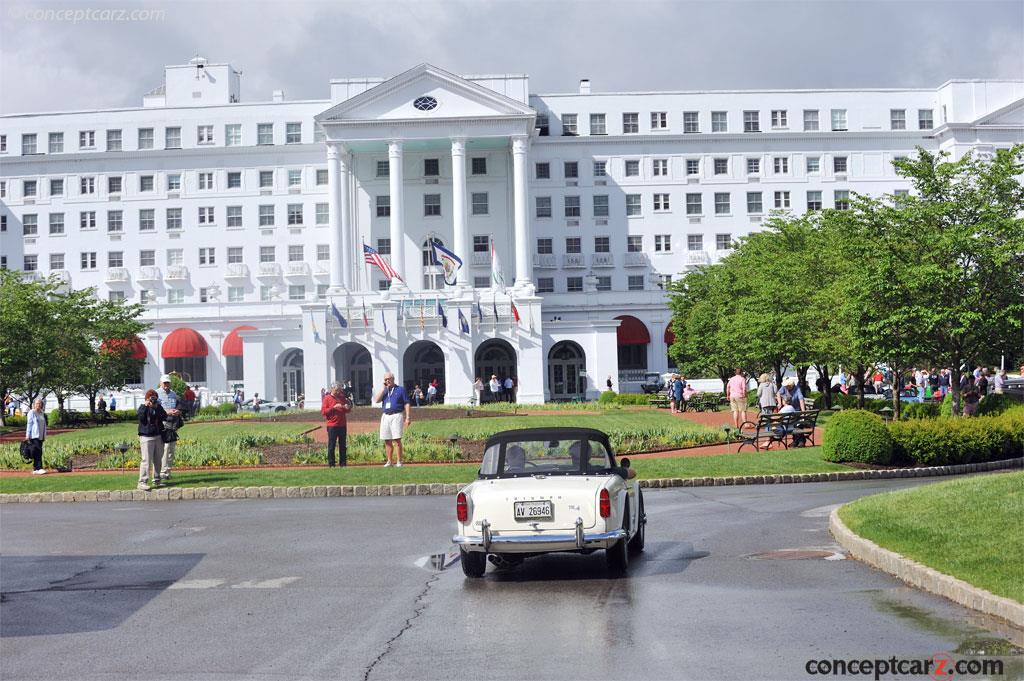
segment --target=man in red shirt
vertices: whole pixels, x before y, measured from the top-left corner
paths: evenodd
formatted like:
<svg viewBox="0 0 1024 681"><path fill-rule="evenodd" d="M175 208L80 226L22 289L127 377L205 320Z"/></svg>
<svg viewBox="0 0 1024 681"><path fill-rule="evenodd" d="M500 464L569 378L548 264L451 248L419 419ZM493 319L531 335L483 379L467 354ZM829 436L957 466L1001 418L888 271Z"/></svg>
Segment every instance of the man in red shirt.
<svg viewBox="0 0 1024 681"><path fill-rule="evenodd" d="M190 417L195 415L195 406L196 394L191 387L187 385L183 395L185 415Z"/></svg>
<svg viewBox="0 0 1024 681"><path fill-rule="evenodd" d="M321 414L325 417L328 443L327 460L329 467L335 467L335 447L337 442L338 458L338 465L342 467L347 466L347 451L346 436L347 432L346 414L352 410L352 403L347 399L340 383L335 382L330 385L329 392L322 399Z"/></svg>

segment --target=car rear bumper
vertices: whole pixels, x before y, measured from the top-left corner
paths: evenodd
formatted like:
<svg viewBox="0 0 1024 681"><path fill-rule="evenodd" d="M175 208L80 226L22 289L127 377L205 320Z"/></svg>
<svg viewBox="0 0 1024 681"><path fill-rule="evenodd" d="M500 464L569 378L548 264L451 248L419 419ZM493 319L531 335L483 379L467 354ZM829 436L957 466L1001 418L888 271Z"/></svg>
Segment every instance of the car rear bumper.
<svg viewBox="0 0 1024 681"><path fill-rule="evenodd" d="M627 536L625 530L620 528L609 532L597 533L584 533L581 520L577 520L575 533L567 533L563 531L550 532L519 533L512 535L505 535L491 532L489 523L484 521L481 535L457 535L452 537L452 542L467 550L500 553L524 553L547 552L607 548Z"/></svg>

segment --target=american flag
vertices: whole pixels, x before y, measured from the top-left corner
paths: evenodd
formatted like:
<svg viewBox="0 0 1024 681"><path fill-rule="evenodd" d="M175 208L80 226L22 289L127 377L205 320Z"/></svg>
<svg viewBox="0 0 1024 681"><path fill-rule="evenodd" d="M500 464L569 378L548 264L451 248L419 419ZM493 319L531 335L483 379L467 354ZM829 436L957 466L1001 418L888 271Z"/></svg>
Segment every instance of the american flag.
<svg viewBox="0 0 1024 681"><path fill-rule="evenodd" d="M388 280L397 279L404 284L404 281L398 273L378 252L378 251L363 243L364 258L366 263L376 266L384 275Z"/></svg>

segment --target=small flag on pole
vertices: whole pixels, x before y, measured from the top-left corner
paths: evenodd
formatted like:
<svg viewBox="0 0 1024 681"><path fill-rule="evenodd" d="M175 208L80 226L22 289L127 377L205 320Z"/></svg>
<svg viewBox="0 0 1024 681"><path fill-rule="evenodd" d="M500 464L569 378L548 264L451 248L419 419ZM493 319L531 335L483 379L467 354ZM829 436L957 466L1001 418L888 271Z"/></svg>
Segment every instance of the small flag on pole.
<svg viewBox="0 0 1024 681"><path fill-rule="evenodd" d="M316 343L320 343L321 341L318 331L316 327L314 318L312 312L310 312L310 317L311 325L313 333L314 341Z"/></svg>
<svg viewBox="0 0 1024 681"><path fill-rule="evenodd" d="M470 329L468 321L460 308L458 314L460 329L460 333L469 333Z"/></svg>
<svg viewBox="0 0 1024 681"><path fill-rule="evenodd" d="M364 325L364 327L369 327L369 320L366 309L365 304L365 299L362 302L362 314Z"/></svg>
<svg viewBox="0 0 1024 681"><path fill-rule="evenodd" d="M331 312L332 314L338 322L341 328L348 328L348 323L344 316L340 312L333 301L331 304Z"/></svg>
<svg viewBox="0 0 1024 681"><path fill-rule="evenodd" d="M457 280L457 275L464 262L453 252L444 247L440 242L435 239L431 239L431 258L434 265L439 265L443 268L445 283L450 286L455 285Z"/></svg>
<svg viewBox="0 0 1024 681"><path fill-rule="evenodd" d="M390 263L389 263L380 255L378 251L363 243L364 258L365 262L375 266L380 270L388 280L396 279L404 283L402 278Z"/></svg>
<svg viewBox="0 0 1024 681"><path fill-rule="evenodd" d="M437 304L437 312L441 319L442 326L447 329L448 323L447 317L443 309L440 299L438 299Z"/></svg>
<svg viewBox="0 0 1024 681"><path fill-rule="evenodd" d="M382 325L384 329L385 336L389 335L388 334L388 328L383 308L381 310L380 309L382 321Z"/></svg>
<svg viewBox="0 0 1024 681"><path fill-rule="evenodd" d="M512 315L517 325L519 325L521 321L520 315L514 301L510 301L511 303L511 309Z"/></svg>
<svg viewBox="0 0 1024 681"><path fill-rule="evenodd" d="M505 282L500 261L498 257L493 238L492 237L490 246L491 262L491 272L492 282L495 289L503 291L505 290Z"/></svg>
<svg viewBox="0 0 1024 681"><path fill-rule="evenodd" d="M495 321L496 322L497 322L499 318L498 314L498 311L496 306L496 302L493 298L492 301L492 308Z"/></svg>
<svg viewBox="0 0 1024 681"><path fill-rule="evenodd" d="M479 300L476 303L476 310L479 322L483 323L484 319L484 315Z"/></svg>

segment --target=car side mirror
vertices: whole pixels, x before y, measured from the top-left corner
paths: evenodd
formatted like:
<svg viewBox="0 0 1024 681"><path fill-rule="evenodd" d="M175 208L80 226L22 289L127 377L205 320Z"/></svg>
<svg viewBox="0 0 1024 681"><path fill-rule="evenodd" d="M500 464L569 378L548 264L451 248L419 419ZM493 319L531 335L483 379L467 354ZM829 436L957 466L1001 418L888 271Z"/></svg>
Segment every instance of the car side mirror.
<svg viewBox="0 0 1024 681"><path fill-rule="evenodd" d="M630 459L628 458L624 458L620 460L620 462L621 467L628 468L630 467Z"/></svg>

